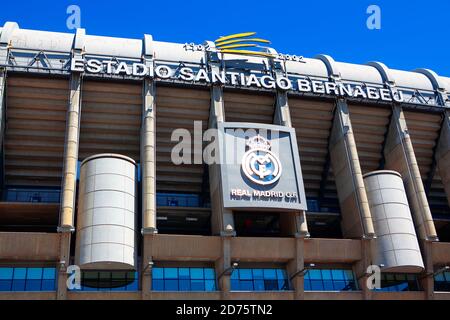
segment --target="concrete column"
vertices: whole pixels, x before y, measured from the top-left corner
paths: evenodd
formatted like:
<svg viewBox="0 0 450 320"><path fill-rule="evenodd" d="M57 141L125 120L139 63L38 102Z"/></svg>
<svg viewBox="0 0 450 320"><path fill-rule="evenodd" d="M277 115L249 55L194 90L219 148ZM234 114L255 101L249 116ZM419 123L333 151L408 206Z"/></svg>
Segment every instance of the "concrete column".
<svg viewBox="0 0 450 320"><path fill-rule="evenodd" d="M367 282L368 278L367 269L372 263L372 253L373 247L375 243L372 239L361 239L361 259L355 265L355 272L357 280L359 287L362 292L364 300L372 300L372 290L368 289Z"/></svg>
<svg viewBox="0 0 450 320"><path fill-rule="evenodd" d="M436 162L443 185L447 196L447 200L450 207L450 111L446 110L444 114L445 117L441 131L438 146L436 152Z"/></svg>
<svg viewBox="0 0 450 320"><path fill-rule="evenodd" d="M434 266L432 254L433 242L429 241L422 241L421 244L424 261L425 269L425 276L421 280L421 285L426 294L426 299L430 300L434 300L434 275L433 277L434 270Z"/></svg>
<svg viewBox="0 0 450 320"><path fill-rule="evenodd" d="M231 273L231 240L229 236L223 236L222 239L222 253L221 258L215 261L215 268L217 279L217 283L218 287L217 289L221 291L221 300L227 300L230 298L231 284L230 280L231 276L230 271Z"/></svg>
<svg viewBox="0 0 450 320"><path fill-rule="evenodd" d="M73 72L71 76L70 83L70 91L69 106L67 114L66 123L65 145L64 162L62 182L62 190L60 216L60 222L58 230L61 232L74 231L74 217L76 190L76 180L79 144L79 132L81 113L81 95L82 77L80 73Z"/></svg>
<svg viewBox="0 0 450 320"><path fill-rule="evenodd" d="M57 300L67 300L67 290L68 292L67 283L68 276L67 273L67 267L71 264L70 259L70 247L71 233L67 232L61 232L60 235L60 260L57 266Z"/></svg>
<svg viewBox="0 0 450 320"><path fill-rule="evenodd" d="M215 235L236 235L235 230L234 219L232 210L224 208L222 196L222 186L220 172L220 166L217 164L213 164L208 167L209 173L210 192L212 213L211 221L212 225L212 233ZM225 121L223 94L223 88L219 85L213 85L211 89L211 101L209 121L209 128L217 128L217 124ZM212 67L218 68L217 65L212 64Z"/></svg>
<svg viewBox="0 0 450 320"><path fill-rule="evenodd" d="M303 270L305 265L304 260L304 242L309 240L302 238L296 238L296 254L294 259L288 262L287 267L287 273L289 278L299 271ZM304 275L300 275L295 276L291 281L290 279L290 284L295 293L295 300L304 300Z"/></svg>
<svg viewBox="0 0 450 320"><path fill-rule="evenodd" d="M343 235L348 238L359 238L363 237L372 238L375 234L362 174L348 109L346 101L342 99L338 99L335 114L329 145L330 158L335 178L341 210Z"/></svg>
<svg viewBox="0 0 450 320"><path fill-rule="evenodd" d="M438 240L433 220L424 189L423 182L420 174L418 165L402 108L398 106L393 106L393 112L384 151L384 155L386 160L385 169L397 171L401 174L404 183L415 225L420 239L434 241Z"/></svg>
<svg viewBox="0 0 450 320"><path fill-rule="evenodd" d="M156 234L149 234L144 236L143 243L143 247L146 250L143 250L141 263L138 268L140 267L139 273L141 277L141 284L142 300L148 300L152 299L151 282L152 284L152 268L153 266L148 263L153 261L153 257L152 246L153 238L157 236Z"/></svg>
<svg viewBox="0 0 450 320"><path fill-rule="evenodd" d="M289 214L285 213L282 214L281 224L284 225L284 230L287 231L288 235L295 235L301 237L309 237L308 226L307 228L306 211L298 211L293 214ZM292 123L291 119L289 106L287 92L283 91L277 91L276 97L274 114L273 121L274 124L288 127L292 128Z"/></svg>
<svg viewBox="0 0 450 320"><path fill-rule="evenodd" d="M143 86L143 107L142 114L141 137L141 155L142 195L142 215L143 226L142 230L143 234L150 234L157 233L156 216L156 186L155 147L155 93L156 89L153 79L145 79Z"/></svg>

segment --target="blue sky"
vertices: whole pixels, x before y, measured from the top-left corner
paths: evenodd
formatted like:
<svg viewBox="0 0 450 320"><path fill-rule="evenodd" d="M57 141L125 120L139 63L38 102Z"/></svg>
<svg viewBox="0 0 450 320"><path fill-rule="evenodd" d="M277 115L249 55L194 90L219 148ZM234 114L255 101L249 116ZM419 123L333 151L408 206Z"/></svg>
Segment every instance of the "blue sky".
<svg viewBox="0 0 450 320"><path fill-rule="evenodd" d="M321 53L329 54L337 61L356 63L363 63L374 60L383 62L391 68L411 70L421 67L432 69L442 76L450 77L450 0L398 0L394 1L378 0L304 1L300 0L256 1L233 0L209 1L186 0L182 1L139 1L135 0L117 1L75 1L55 0L25 1L3 1L0 12L0 25L7 21L17 21L21 28L68 32L74 32L66 28L66 8L73 3L81 7L81 27L85 28L88 34L135 38L141 38L144 33L152 34L155 40L178 42L188 42L201 43L206 39L213 40L222 35L247 31L256 31L258 36L271 40L272 46L280 53L301 55L311 57ZM371 3L381 7L381 30L369 30L366 26L367 17L366 10Z"/></svg>

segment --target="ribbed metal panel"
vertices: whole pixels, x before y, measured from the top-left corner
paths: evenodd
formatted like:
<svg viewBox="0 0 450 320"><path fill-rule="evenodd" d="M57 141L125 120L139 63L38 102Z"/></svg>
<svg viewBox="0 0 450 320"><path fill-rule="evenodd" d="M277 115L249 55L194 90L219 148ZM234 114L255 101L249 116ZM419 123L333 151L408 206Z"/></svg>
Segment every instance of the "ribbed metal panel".
<svg viewBox="0 0 450 320"><path fill-rule="evenodd" d="M171 152L177 141L172 142L171 137L173 130L178 128L182 129L186 129L190 132L192 140L194 137L194 121L201 121L203 130L207 130L208 126L210 99L210 93L206 90L199 90L163 87L157 87L156 92L156 167L156 185L157 191L176 192L201 192L204 170L203 164L190 164L174 165L171 159ZM193 156L190 161L193 162Z"/></svg>
<svg viewBox="0 0 450 320"><path fill-rule="evenodd" d="M383 152L383 145L389 125L391 112L390 108L363 106L365 105L349 105L350 115L361 167L363 173L377 170L382 160Z"/></svg>
<svg viewBox="0 0 450 320"><path fill-rule="evenodd" d="M334 104L331 102L322 102L309 100L289 98L291 117L293 126L296 130L298 144L301 160L302 170L306 193L307 197L319 197L320 186L328 152L328 142L332 124ZM337 199L334 180L330 167L325 192L325 197Z"/></svg>
<svg viewBox="0 0 450 320"><path fill-rule="evenodd" d="M224 92L225 118L227 122L244 122L273 124L274 106L274 96L246 93Z"/></svg>
<svg viewBox="0 0 450 320"><path fill-rule="evenodd" d="M68 102L68 94L69 84L67 80L57 79L22 77L10 75L7 80L7 100L6 123L5 156L5 176L7 185L60 186L62 170L62 159L64 151L64 144L66 113Z"/></svg>
<svg viewBox="0 0 450 320"><path fill-rule="evenodd" d="M119 153L130 157L136 161L139 161L139 150L142 98L142 86L139 84L85 81L82 87L82 99L79 154L79 159L82 160L91 155L99 153Z"/></svg>

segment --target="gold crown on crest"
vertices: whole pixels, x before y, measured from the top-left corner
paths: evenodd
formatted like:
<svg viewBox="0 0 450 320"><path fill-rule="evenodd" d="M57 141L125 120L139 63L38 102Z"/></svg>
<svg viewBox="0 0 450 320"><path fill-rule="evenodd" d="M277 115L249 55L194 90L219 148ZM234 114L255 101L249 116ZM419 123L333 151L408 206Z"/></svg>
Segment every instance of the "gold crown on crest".
<svg viewBox="0 0 450 320"><path fill-rule="evenodd" d="M270 150L271 146L270 142L262 136L258 134L258 135L252 137L247 140L246 145L251 149L255 149L266 150L264 151Z"/></svg>

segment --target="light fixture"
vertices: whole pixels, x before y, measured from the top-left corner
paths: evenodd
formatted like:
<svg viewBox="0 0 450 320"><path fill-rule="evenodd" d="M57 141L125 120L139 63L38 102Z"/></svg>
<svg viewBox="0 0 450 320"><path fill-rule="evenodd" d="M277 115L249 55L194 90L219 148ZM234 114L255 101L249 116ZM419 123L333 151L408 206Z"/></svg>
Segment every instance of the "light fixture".
<svg viewBox="0 0 450 320"><path fill-rule="evenodd" d="M238 262L233 262L231 266L232 267L230 267L226 269L218 276L218 280L220 280L222 276L226 275L230 276L234 270L238 268L239 265Z"/></svg>
<svg viewBox="0 0 450 320"><path fill-rule="evenodd" d="M289 279L290 281L297 276L302 276L306 275L307 271L308 273L309 269L311 269L315 267L315 265L314 263L310 263L302 269L296 272L292 275L291 275Z"/></svg>

